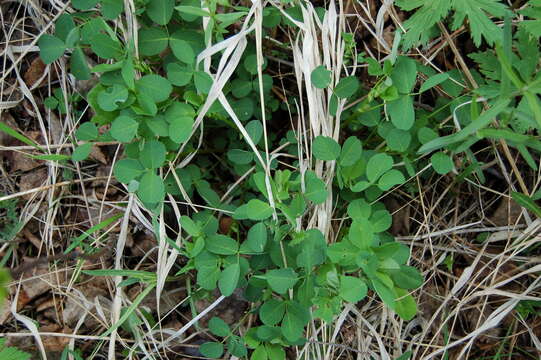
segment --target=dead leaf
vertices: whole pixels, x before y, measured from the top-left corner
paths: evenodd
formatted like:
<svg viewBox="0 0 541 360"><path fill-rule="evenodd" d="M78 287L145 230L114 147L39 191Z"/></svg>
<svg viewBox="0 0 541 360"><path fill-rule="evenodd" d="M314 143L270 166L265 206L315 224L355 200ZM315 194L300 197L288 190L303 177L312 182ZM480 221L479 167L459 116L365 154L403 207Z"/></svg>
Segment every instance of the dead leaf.
<svg viewBox="0 0 541 360"><path fill-rule="evenodd" d="M19 294L19 303L27 303L55 287L63 285L68 281L67 276L72 272L58 266L54 272L49 269L49 264L45 258L29 258L25 257L22 264L18 268L21 270L17 272L22 275L16 277L16 280L21 281L21 290Z"/></svg>
<svg viewBox="0 0 541 360"><path fill-rule="evenodd" d="M96 328L102 325L103 320L95 307L95 304L100 304L105 316L109 316L110 312L110 306L111 302L106 298L109 294L106 279L94 277L88 279L88 281L76 286L66 298L62 314L63 322L69 326L74 327L81 318L82 314L89 312L86 316L84 324L90 328Z"/></svg>
<svg viewBox="0 0 541 360"><path fill-rule="evenodd" d="M38 188L44 185L48 176L48 168L37 168L21 177L19 184L20 192L25 191L33 189ZM35 194L28 194L21 196L25 199L28 200L32 198Z"/></svg>
<svg viewBox="0 0 541 360"><path fill-rule="evenodd" d="M45 162L41 160L35 160L30 157L27 153L23 153L18 151L13 151L8 153L8 160L10 164L10 168L12 172L19 171L27 172L36 168L42 165Z"/></svg>
<svg viewBox="0 0 541 360"><path fill-rule="evenodd" d="M69 343L70 339L69 337L55 336L42 336L43 344L47 352L62 352ZM40 332L51 332L67 334L72 334L73 330L67 327L61 328L57 325L48 325L40 327Z"/></svg>
<svg viewBox="0 0 541 360"><path fill-rule="evenodd" d="M35 83L42 77L45 71L46 66L38 55L32 62L31 62L27 70L24 75L24 80L26 84L29 88L33 87L34 85L38 86L40 85Z"/></svg>
<svg viewBox="0 0 541 360"><path fill-rule="evenodd" d="M505 226L512 225L516 224L520 217L522 212L522 208L513 200L509 198L503 198L500 202L493 214L489 217L489 221L493 223L496 226Z"/></svg>
<svg viewBox="0 0 541 360"><path fill-rule="evenodd" d="M0 123L1 123L8 126L12 129L18 131L19 131L18 126L13 117L8 111L2 111L1 114ZM5 146L11 146L17 140L2 131L0 131L0 145ZM5 154L5 152L0 152L1 156Z"/></svg>
<svg viewBox="0 0 541 360"><path fill-rule="evenodd" d="M92 146L91 151L89 157L100 162L101 163L105 165L108 164L108 160L106 156L102 151L99 146Z"/></svg>
<svg viewBox="0 0 541 360"><path fill-rule="evenodd" d="M402 206L396 199L392 198L387 198L384 202L387 208L392 214L392 221L391 234L397 236L404 235L408 235L410 232L410 206Z"/></svg>
<svg viewBox="0 0 541 360"><path fill-rule="evenodd" d="M220 218L219 229L221 234L228 234L230 230L233 220L232 218L227 216L224 216Z"/></svg>

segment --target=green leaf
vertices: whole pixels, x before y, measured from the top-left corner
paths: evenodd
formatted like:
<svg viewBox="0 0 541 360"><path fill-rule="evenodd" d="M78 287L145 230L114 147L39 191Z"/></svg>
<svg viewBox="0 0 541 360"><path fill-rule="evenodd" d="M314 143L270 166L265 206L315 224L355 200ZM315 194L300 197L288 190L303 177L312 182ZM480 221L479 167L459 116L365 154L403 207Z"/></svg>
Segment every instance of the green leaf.
<svg viewBox="0 0 541 360"><path fill-rule="evenodd" d="M340 282L339 295L342 299L346 301L354 304L363 299L367 294L368 289L366 283L360 279L356 277L348 276L340 276Z"/></svg>
<svg viewBox="0 0 541 360"><path fill-rule="evenodd" d="M263 133L263 126L260 120L253 120L249 122L248 122L245 127L247 132L254 143L254 144L258 144L260 141L262 137Z"/></svg>
<svg viewBox="0 0 541 360"><path fill-rule="evenodd" d="M59 16L54 25L54 35L65 43L69 33L75 28L75 22L73 22L73 18L70 14L64 13Z"/></svg>
<svg viewBox="0 0 541 360"><path fill-rule="evenodd" d="M205 72L201 71L198 71L194 72L194 81L197 91L202 94L208 94L212 86L213 82L213 80L211 76Z"/></svg>
<svg viewBox="0 0 541 360"><path fill-rule="evenodd" d="M360 249L365 250L373 246L374 240L374 235L375 231L372 222L365 218L361 218L361 219L353 221L349 230L349 240L353 244Z"/></svg>
<svg viewBox="0 0 541 360"><path fill-rule="evenodd" d="M175 63L171 63L167 65L167 78L173 85L178 86L184 86L188 84L192 80L193 71L187 67Z"/></svg>
<svg viewBox="0 0 541 360"><path fill-rule="evenodd" d="M204 356L208 358L215 359L217 359L221 357L224 351L224 348L222 344L217 342L206 342L201 345L199 349L200 353Z"/></svg>
<svg viewBox="0 0 541 360"><path fill-rule="evenodd" d="M171 104L168 108L165 113L166 120L171 123L175 118L180 117L191 117L191 118L195 117L195 112L192 106L186 103L176 101Z"/></svg>
<svg viewBox="0 0 541 360"><path fill-rule="evenodd" d="M42 150L36 142L15 130L13 129L9 126L2 122L0 122L0 131L5 133L10 136L15 138L20 141L26 144L34 147L39 150Z"/></svg>
<svg viewBox="0 0 541 360"><path fill-rule="evenodd" d="M467 139L467 138L488 125L493 121L495 117L505 110L510 101L509 99L503 98L494 103L490 109L484 112L463 129L457 133L435 139L423 145L418 151L418 153L424 153L436 150Z"/></svg>
<svg viewBox="0 0 541 360"><path fill-rule="evenodd" d="M480 46L482 37L491 45L502 40L502 31L487 15L487 13L497 16L502 16L508 11L506 5L502 4L499 0L455 0L452 7L456 10L453 20L453 29L458 29L462 24L467 16L471 35L476 46Z"/></svg>
<svg viewBox="0 0 541 360"><path fill-rule="evenodd" d="M304 195L315 204L320 204L326 201L328 196L328 192L325 184L322 180L318 178L316 174L311 171L307 171L305 175L305 191Z"/></svg>
<svg viewBox="0 0 541 360"><path fill-rule="evenodd" d="M215 14L215 19L220 22L221 27L226 27L231 25L241 18L245 16L248 12L233 12L229 13L219 13Z"/></svg>
<svg viewBox="0 0 541 360"><path fill-rule="evenodd" d="M390 150L404 153L406 152L411 142L411 134L407 131L394 128L386 134L385 138Z"/></svg>
<svg viewBox="0 0 541 360"><path fill-rule="evenodd" d="M293 269L289 268L279 269L271 270L267 271L265 277L268 283L272 290L280 294L284 294L296 284L298 280L298 275Z"/></svg>
<svg viewBox="0 0 541 360"><path fill-rule="evenodd" d="M80 140L86 141L95 140L98 136L98 130L95 124L91 122L86 122L82 124L81 124L75 133L75 136Z"/></svg>
<svg viewBox="0 0 541 360"><path fill-rule="evenodd" d="M151 204L155 204L161 202L165 195L165 189L163 181L160 176L156 175L152 171L148 171L142 176L140 183L137 193L142 202Z"/></svg>
<svg viewBox="0 0 541 360"><path fill-rule="evenodd" d="M439 174L444 175L452 171L454 167L454 164L450 156L449 156L443 152L435 152L431 157L431 163L435 171Z"/></svg>
<svg viewBox="0 0 541 360"><path fill-rule="evenodd" d="M358 79L354 76L350 76L345 78L341 79L334 89L334 93L337 97L342 98L347 98L353 95L357 91L359 87L359 83Z"/></svg>
<svg viewBox="0 0 541 360"><path fill-rule="evenodd" d="M0 359L7 360L28 360L32 358L32 354L27 353L20 350L15 347L5 347L5 338L0 340Z"/></svg>
<svg viewBox="0 0 541 360"><path fill-rule="evenodd" d="M161 167L165 161L166 157L166 149L163 143L159 141L155 140L149 140L144 146L140 154L139 160L144 167L148 169L155 169Z"/></svg>
<svg viewBox="0 0 541 360"><path fill-rule="evenodd" d="M248 203L237 208L233 214L233 218L239 220L243 220L247 219L257 221L264 220L268 218L273 215L273 210L267 203L262 201L258 199L251 199Z"/></svg>
<svg viewBox="0 0 541 360"><path fill-rule="evenodd" d="M218 285L221 293L224 296L229 296L233 293L236 288L239 281L240 273L240 266L237 262L226 267L222 272L218 281Z"/></svg>
<svg viewBox="0 0 541 360"><path fill-rule="evenodd" d="M383 210L379 210L374 212L371 217L370 219L373 229L375 233L379 233L385 231L390 228L390 227L392 223L392 217L390 213L386 210L384 208Z"/></svg>
<svg viewBox="0 0 541 360"><path fill-rule="evenodd" d="M528 196L524 194L517 192L512 192L512 198L521 206L535 214L537 217L541 218L541 208Z"/></svg>
<svg viewBox="0 0 541 360"><path fill-rule="evenodd" d="M59 104L58 100L53 96L46 97L43 103L46 108L51 110L56 109Z"/></svg>
<svg viewBox="0 0 541 360"><path fill-rule="evenodd" d="M130 56L129 56L124 60L123 65L121 71L121 75L125 83L129 89L134 90L135 90L135 70L132 57Z"/></svg>
<svg viewBox="0 0 541 360"><path fill-rule="evenodd" d="M449 79L449 74L447 73L440 73L430 77L424 82L420 88L419 92L422 93L440 84Z"/></svg>
<svg viewBox="0 0 541 360"><path fill-rule="evenodd" d="M391 77L393 84L398 90L402 94L408 94L412 91L416 81L417 72L416 65L416 61L409 57L405 56L399 56L395 64Z"/></svg>
<svg viewBox="0 0 541 360"><path fill-rule="evenodd" d="M252 162L254 157L253 152L239 149L230 149L227 153L227 158L232 162L239 165L244 165L248 164Z"/></svg>
<svg viewBox="0 0 541 360"><path fill-rule="evenodd" d="M86 61L86 58L81 48L77 46L72 53L70 60L70 72L79 80L90 80L91 76L90 70Z"/></svg>
<svg viewBox="0 0 541 360"><path fill-rule="evenodd" d="M246 243L249 248L256 253L261 253L264 251L267 241L268 236L267 231L266 225L264 223L260 222L251 227L249 231L248 231Z"/></svg>
<svg viewBox="0 0 541 360"><path fill-rule="evenodd" d="M331 160L336 160L340 155L341 150L339 144L333 139L329 137L323 136L318 136L313 140L312 149L312 153L317 159L330 161Z"/></svg>
<svg viewBox="0 0 541 360"><path fill-rule="evenodd" d="M170 118L169 133L169 138L176 143L183 143L187 141L191 136L192 130L194 123L194 118L187 116L182 116L178 117Z"/></svg>
<svg viewBox="0 0 541 360"><path fill-rule="evenodd" d="M394 291L385 285L382 281L375 277L370 279L373 286L376 292L383 302L390 308L394 310L396 305L395 300L395 296Z"/></svg>
<svg viewBox="0 0 541 360"><path fill-rule="evenodd" d="M259 345L253 352L250 358L250 360L268 360L268 358L266 348L264 345Z"/></svg>
<svg viewBox="0 0 541 360"><path fill-rule="evenodd" d="M284 349L281 345L277 344L265 344L269 360L285 360L286 358L285 350Z"/></svg>
<svg viewBox="0 0 541 360"><path fill-rule="evenodd" d="M239 120L244 121L245 121L249 120L252 116L254 112L255 105L254 101L251 97L247 97L242 99L241 99L232 103L232 107Z"/></svg>
<svg viewBox="0 0 541 360"><path fill-rule="evenodd" d="M446 16L451 8L453 2L446 0L434 0L428 1L422 0L418 1L402 0L397 3L403 10L410 11L416 8L419 8L404 24L407 31L404 38L404 45L406 49L408 49L420 42L424 44L429 40L429 35L432 33L429 30Z"/></svg>
<svg viewBox="0 0 541 360"><path fill-rule="evenodd" d="M143 174L145 169L140 163L140 162L134 159L123 159L116 162L114 167L113 172L118 181L122 183L127 184L131 181L135 179Z"/></svg>
<svg viewBox="0 0 541 360"><path fill-rule="evenodd" d="M421 286L424 280L420 272L416 268L409 266L404 265L400 265L400 268L395 270L390 270L388 271L395 285L396 286L402 289L415 289Z"/></svg>
<svg viewBox="0 0 541 360"><path fill-rule="evenodd" d="M153 74L149 75L146 75L137 81L136 86L137 90L147 95L156 102L161 102L167 100L172 91L172 87L170 82L166 79L158 75Z"/></svg>
<svg viewBox="0 0 541 360"><path fill-rule="evenodd" d="M100 108L105 111L111 112L117 110L120 104L124 102L128 99L128 89L122 85L115 84L112 86L107 88L99 93L97 99Z"/></svg>
<svg viewBox="0 0 541 360"><path fill-rule="evenodd" d="M349 203L347 210L347 214L354 220L368 219L371 215L372 209L371 205L363 199L356 199Z"/></svg>
<svg viewBox="0 0 541 360"><path fill-rule="evenodd" d="M181 216L180 221L183 230L187 232L190 236L195 237L199 236L202 234L202 230L200 226L193 221L190 217L186 216Z"/></svg>
<svg viewBox="0 0 541 360"><path fill-rule="evenodd" d="M149 96L145 93L139 92L137 94L137 101L140 106L141 110L140 114L153 116L157 114L157 107L155 101Z"/></svg>
<svg viewBox="0 0 541 360"><path fill-rule="evenodd" d="M265 325L261 326L259 326L256 331L257 336L258 340L265 341L270 341L279 338L281 334L280 329L277 327L273 327Z"/></svg>
<svg viewBox="0 0 541 360"><path fill-rule="evenodd" d="M110 36L100 33L98 33L90 40L91 44L91 48L94 53L100 57L104 59L114 59L119 58L122 54L122 47L119 41L113 40Z"/></svg>
<svg viewBox="0 0 541 360"><path fill-rule="evenodd" d="M209 17L210 15L209 11L204 10L199 7L191 6L177 6L174 8L182 14L186 14L195 16L200 17ZM191 20L186 20L189 21Z"/></svg>
<svg viewBox="0 0 541 360"><path fill-rule="evenodd" d="M246 57L243 63L244 67L251 75L255 75L259 72L258 71L257 54L252 54L247 56ZM263 59L262 70L266 69L267 62L265 58Z"/></svg>
<svg viewBox="0 0 541 360"><path fill-rule="evenodd" d="M322 65L320 65L313 70L311 74L311 82L314 87L321 89L327 88L329 85L331 81L331 71L326 69L326 67Z"/></svg>
<svg viewBox="0 0 541 360"><path fill-rule="evenodd" d="M304 234L304 238L300 244L301 250L297 256L296 261L298 267L302 267L308 270L315 266L322 264L325 261L327 249L327 245L323 234L317 229L309 229Z"/></svg>
<svg viewBox="0 0 541 360"><path fill-rule="evenodd" d="M75 9L82 10L88 10L94 7L95 7L99 0L72 0L72 5Z"/></svg>
<svg viewBox="0 0 541 360"><path fill-rule="evenodd" d="M206 248L209 252L220 255L237 255L239 247L237 241L225 235L219 234L211 236L206 239Z"/></svg>
<svg viewBox="0 0 541 360"><path fill-rule="evenodd" d="M208 326L210 331L215 335L220 337L224 337L228 336L231 332L229 325L224 321L220 318L216 317L212 317L208 324Z"/></svg>
<svg viewBox="0 0 541 360"><path fill-rule="evenodd" d="M166 121L164 117L165 116L160 115L153 118L148 118L144 119L144 124L151 130L154 135L162 137L169 136L169 125Z"/></svg>
<svg viewBox="0 0 541 360"><path fill-rule="evenodd" d="M60 39L52 35L45 34L40 37L38 44L40 50L40 56L42 60L45 64L50 64L52 63L63 55L66 49L64 42Z"/></svg>
<svg viewBox="0 0 541 360"><path fill-rule="evenodd" d="M339 160L339 164L344 167L353 165L361 158L362 152L362 142L358 138L354 136L350 136L343 144L342 149Z"/></svg>
<svg viewBox="0 0 541 360"><path fill-rule="evenodd" d="M90 153L92 148L92 144L90 143L86 143L75 148L73 152L71 157L73 161L80 161L84 160L88 157Z"/></svg>
<svg viewBox="0 0 541 360"><path fill-rule="evenodd" d="M394 290L397 296L397 299L395 305L395 311L404 321L409 321L413 319L417 312L417 306L414 298L409 294L407 290L400 289L395 287Z"/></svg>
<svg viewBox="0 0 541 360"><path fill-rule="evenodd" d="M121 14L124 9L124 4L123 0L101 0L101 7L102 13L105 18L110 20L114 20L116 18Z"/></svg>
<svg viewBox="0 0 541 360"><path fill-rule="evenodd" d="M436 132L430 128L427 127L423 127L418 130L417 137L420 143L423 144L428 143L428 142L438 138L438 133Z"/></svg>
<svg viewBox="0 0 541 360"><path fill-rule="evenodd" d="M177 59L187 64L193 64L195 61L195 55L194 51L191 46L187 41L175 37L174 33L170 40L170 46L173 53Z"/></svg>
<svg viewBox="0 0 541 360"><path fill-rule="evenodd" d="M169 37L167 33L161 28L155 27L145 28L140 30L138 36L138 42L140 54L144 56L149 56L158 55L167 48L169 41Z"/></svg>
<svg viewBox="0 0 541 360"><path fill-rule="evenodd" d="M247 96L251 93L253 89L251 81L240 79L236 79L232 81L232 94L237 98L243 98Z"/></svg>
<svg viewBox="0 0 541 360"><path fill-rule="evenodd" d="M247 349L243 341L239 336L234 335L229 338L227 345L227 348L229 352L230 353L237 358L244 358L247 354Z"/></svg>
<svg viewBox="0 0 541 360"><path fill-rule="evenodd" d="M128 143L132 141L136 134L138 129L139 123L135 120L129 116L125 115L121 115L114 120L111 126L110 132L112 137L117 140L124 143Z"/></svg>
<svg viewBox="0 0 541 360"><path fill-rule="evenodd" d="M286 311L284 318L281 325L281 329L284 336L287 340L291 341L295 341L299 339L302 335L304 331L304 325L300 319L292 312Z"/></svg>
<svg viewBox="0 0 541 360"><path fill-rule="evenodd" d="M175 4L175 0L153 0L148 3L146 8L146 12L150 19L156 23L160 25L166 25L171 19L173 12L173 8Z"/></svg>
<svg viewBox="0 0 541 360"><path fill-rule="evenodd" d="M286 308L286 302L276 299L270 299L264 303L261 307L259 311L259 316L264 325L273 326L279 323L283 319Z"/></svg>
<svg viewBox="0 0 541 360"><path fill-rule="evenodd" d="M380 177L382 175L386 172L391 169L394 163L393 158L387 154L379 153L372 156L368 161L366 169L368 179L371 183L375 183Z"/></svg>
<svg viewBox="0 0 541 360"><path fill-rule="evenodd" d="M378 187L383 191L387 191L393 187L393 186L398 185L405 183L405 179L404 176L401 171L395 169L391 169L382 175L378 182Z"/></svg>
<svg viewBox="0 0 541 360"><path fill-rule="evenodd" d="M390 116L392 122L395 127L402 130L409 130L413 125L415 121L415 112L413 104L413 100L412 96L408 95L401 95L397 100L391 101L387 103L387 110Z"/></svg>

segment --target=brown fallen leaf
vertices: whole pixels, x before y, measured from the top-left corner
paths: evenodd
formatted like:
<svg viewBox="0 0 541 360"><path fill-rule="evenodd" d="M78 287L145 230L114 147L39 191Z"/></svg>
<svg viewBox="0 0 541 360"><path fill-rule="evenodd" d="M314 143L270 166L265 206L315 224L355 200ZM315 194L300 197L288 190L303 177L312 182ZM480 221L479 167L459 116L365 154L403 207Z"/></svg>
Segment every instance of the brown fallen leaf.
<svg viewBox="0 0 541 360"><path fill-rule="evenodd" d="M45 72L46 66L43 62L39 56L31 62L29 66L24 75L24 79L27 86L30 88L34 86L38 86L40 85L35 83L42 77Z"/></svg>
<svg viewBox="0 0 541 360"><path fill-rule="evenodd" d="M37 168L21 177L19 184L19 187L21 192L33 189L38 188L44 185L48 176L48 168ZM21 196L26 200L30 199L36 194L29 194Z"/></svg>
<svg viewBox="0 0 541 360"><path fill-rule="evenodd" d="M109 162L106 156L102 151L99 146L92 146L91 151L89 157L100 162L101 163L105 165L109 163Z"/></svg>
<svg viewBox="0 0 541 360"><path fill-rule="evenodd" d="M70 339L69 337L55 336L43 336L42 339L46 352L62 352L69 343ZM70 334L74 331L67 327L62 328L59 326L54 324L52 325L48 325L40 327L40 331L43 332L61 333L66 334Z"/></svg>
<svg viewBox="0 0 541 360"><path fill-rule="evenodd" d="M34 169L42 165L45 162L41 160L35 160L30 157L29 154L16 151L8 152L7 158L7 162L8 161L10 165L10 169L12 172L19 171L26 172Z"/></svg>
<svg viewBox="0 0 541 360"><path fill-rule="evenodd" d="M522 212L522 207L513 200L509 198L505 198L500 201L494 213L487 219L491 222L496 226L505 226L512 225L516 224L520 217Z"/></svg>
<svg viewBox="0 0 541 360"><path fill-rule="evenodd" d="M1 123L8 126L9 127L14 130L19 131L18 126L13 117L8 111L3 111L0 118L0 123ZM2 131L0 131L0 145L5 146L9 146L13 145L16 140L16 139L6 133ZM2 156L6 154L6 152L0 152L0 156Z"/></svg>

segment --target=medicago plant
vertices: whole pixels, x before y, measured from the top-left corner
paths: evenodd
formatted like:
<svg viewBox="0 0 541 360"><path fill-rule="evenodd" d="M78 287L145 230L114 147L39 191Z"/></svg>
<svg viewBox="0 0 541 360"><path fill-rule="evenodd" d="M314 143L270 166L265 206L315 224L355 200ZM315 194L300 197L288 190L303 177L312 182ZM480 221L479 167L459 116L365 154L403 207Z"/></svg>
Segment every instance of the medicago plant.
<svg viewBox="0 0 541 360"><path fill-rule="evenodd" d="M519 44L534 44L528 25L507 42L519 42L518 56L503 47L504 30L495 27L485 14L508 17L508 9L497 1L475 1L482 6L471 13L465 1L396 1L406 11L417 11L405 24L406 35L397 32L388 57L379 61L357 51L355 40L332 1L327 8L316 8L308 1L254 1L251 7L239 6L228 0L137 0L134 9L125 9L123 1L73 0L74 12L61 15L56 21L54 35L44 34L39 41L41 57L46 64L69 57L71 75L78 80L98 80L84 97L92 109L92 117L83 119L74 135L78 143L71 160L86 161L94 142L118 142L123 148L114 165L114 176L149 212L157 238L173 257L176 273L168 282L187 275L195 298L211 297L217 290L223 297L239 295L252 305L234 328L215 316L209 323L210 332L220 341L204 342L199 349L204 356L218 359L224 352L253 359L285 359L285 348L306 344L306 327L311 323L331 323L348 303L357 303L370 296L376 297L403 320L411 320L418 310L411 292L422 284L424 278L410 263L410 250L389 233L393 218L381 199L398 187L411 194L419 190L407 180L420 174L457 172L451 155L465 153L469 167L466 175L484 176L470 147L481 139L503 139L518 150L533 168L529 148L539 150L538 144L526 131L539 126L541 113L533 94L540 88L534 77L538 64L529 63ZM475 43L499 44L495 51L471 55L488 77L475 92L466 91L462 72L439 73L400 52L437 35L436 23L447 16L453 11L453 28L460 27L468 16ZM433 109L417 106L415 101L437 89L450 97L438 97ZM461 118L458 133L443 120L460 112L462 104L471 104L471 112ZM486 128L499 114L507 114L500 128ZM512 96L520 100L520 115L509 110ZM157 287L156 279L134 277L123 286L142 280ZM514 70L509 57L522 57L520 68ZM289 66L289 78L277 71L275 65ZM480 101L489 102L484 112L477 107ZM436 18L432 16L433 6L439 6ZM132 19L121 16L126 12L136 16ZM281 39L266 43L270 36Z"/></svg>

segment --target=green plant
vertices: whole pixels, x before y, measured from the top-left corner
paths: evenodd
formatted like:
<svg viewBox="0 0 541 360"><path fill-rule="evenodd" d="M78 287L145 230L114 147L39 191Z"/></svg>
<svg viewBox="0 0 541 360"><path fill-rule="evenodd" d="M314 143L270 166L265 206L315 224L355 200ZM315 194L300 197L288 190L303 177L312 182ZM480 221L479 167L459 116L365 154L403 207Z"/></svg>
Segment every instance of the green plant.
<svg viewBox="0 0 541 360"><path fill-rule="evenodd" d="M7 339L4 338L0 339L0 356L2 359L17 360L26 360L30 359L32 355L28 353L22 351L14 347L6 347L5 344L6 340Z"/></svg>
<svg viewBox="0 0 541 360"><path fill-rule="evenodd" d="M258 48L248 45L229 82L220 90L233 109L226 109L218 102L205 107L206 98L215 86L213 78L196 59L208 45L230 36L232 25L250 14L248 8L232 6L228 1L208 1L203 9L198 1L138 1L138 49L128 36L106 22L117 17L123 7L112 8L102 1L101 13L91 10L99 1L74 1L79 13L60 17L54 35L45 35L39 40L41 56L47 64L70 52L70 71L77 79L87 79L94 73L100 74L99 82L85 97L95 113L91 120L81 124L74 136L83 143L72 154L73 161L85 161L95 141L116 141L124 145L124 153L114 167L114 174L156 217L161 210L171 211L164 198L196 198L210 209L193 213L187 211L178 219L183 240L180 247L165 234L158 234L188 260L176 274L195 276L195 297L207 296L217 289L226 297L239 290L250 301L257 320L244 336L216 317L209 324L210 331L223 341L204 343L200 349L204 356L217 359L226 351L237 357L284 359L285 347L303 344L305 327L311 321L331 322L346 302L357 303L372 291L404 320L414 318L417 308L411 292L424 281L417 268L408 265L411 251L388 233L393 218L379 198L386 192L398 186L411 193L419 190L408 184L408 179L417 175L455 173L457 182L474 175L484 182L483 164L474 146L482 142L497 142L517 151L532 169L539 168L535 158L541 149L537 133L541 125L538 18L539 1L530 1L520 12L528 21L512 26L512 8L497 0L396 1L403 10L416 12L405 22L406 34L398 34L391 56L381 63L362 54L354 59L354 37L345 33L347 62L364 61L373 85L358 82L360 77L349 75L335 80L336 74L324 65L313 66L309 79L314 91L326 91L330 118L342 110L344 141L337 141L337 137L300 135L290 131L267 132L267 119L282 116L286 106L274 97L274 80L269 72L258 76L270 66L265 58L258 60ZM398 51L426 42L440 33L449 19L453 31L468 25L474 45L487 44L483 49L468 56L477 69L457 69L441 73ZM263 28L267 31L291 27L304 16L298 2L287 2L283 13L275 8L264 8ZM344 219L332 235L313 226L306 228L306 214L329 201L332 192L333 217ZM137 305L156 285L155 278L142 280L130 273L94 272L90 275L128 275L125 286L141 281L148 285L113 327L130 330ZM309 161L332 165L335 177L323 180L313 168L301 168L299 150L309 142ZM527 194L513 193L513 197L522 206L538 215L540 209ZM246 180L224 198L223 178L241 178ZM263 151L271 143L293 160L280 162ZM232 214L233 224L225 231L219 231L219 215ZM89 55L105 61L90 69L85 58ZM431 96L431 108L417 106L418 100ZM212 70L220 67L217 56L209 63ZM219 154L221 162L215 163L208 153ZM454 161L459 153L465 156L462 165ZM201 113L205 111L205 130L201 129ZM239 122L245 130L240 138L237 130ZM198 154L188 166L186 161L198 150ZM501 28L495 24L497 19L505 21ZM55 92L58 105L64 100Z"/></svg>
<svg viewBox="0 0 541 360"><path fill-rule="evenodd" d="M18 201L15 199L11 200L0 201L0 210L4 210L5 214L1 217L0 224L0 242L4 242L11 241L16 235L20 230L20 223L19 218L17 212L17 205Z"/></svg>

